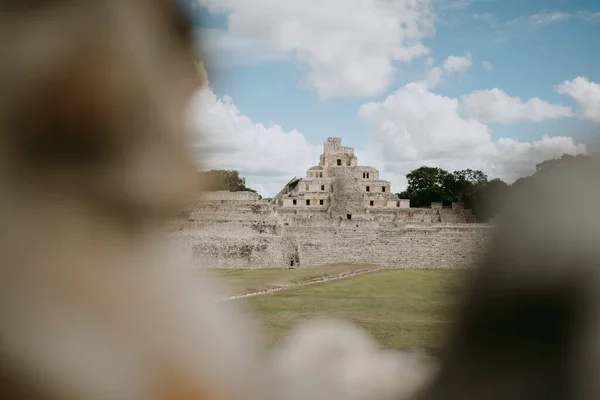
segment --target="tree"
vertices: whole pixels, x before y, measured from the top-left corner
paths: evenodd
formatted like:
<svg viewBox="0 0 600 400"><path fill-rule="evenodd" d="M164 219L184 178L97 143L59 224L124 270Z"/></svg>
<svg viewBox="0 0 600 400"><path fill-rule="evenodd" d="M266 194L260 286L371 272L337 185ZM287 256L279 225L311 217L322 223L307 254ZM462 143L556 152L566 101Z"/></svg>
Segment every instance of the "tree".
<svg viewBox="0 0 600 400"><path fill-rule="evenodd" d="M410 198L408 193L406 190L399 193L396 193L396 196L400 199L408 199Z"/></svg>
<svg viewBox="0 0 600 400"><path fill-rule="evenodd" d="M536 164L536 172L530 176L517 179L512 185L508 185L499 179L492 180L477 193L476 200L473 205L473 209L475 213L480 221L487 221L501 211L509 195L528 187L533 184L540 178L558 169L574 167L577 167L591 161L592 157L585 155L575 155L564 154L559 158L546 160Z"/></svg>
<svg viewBox="0 0 600 400"><path fill-rule="evenodd" d="M473 202L470 206L480 222L485 222L497 215L502 210L512 187L500 179L496 178L478 187L473 198Z"/></svg>
<svg viewBox="0 0 600 400"><path fill-rule="evenodd" d="M436 168L423 166L423 167L416 169L407 174L408 186L406 191L398 194L399 197L411 199L411 204L416 207L424 207L428 206L433 202L441 202L448 206L451 202L463 202L468 208L476 201L475 197L478 190L487 184L488 180L487 176L481 171L468 169L450 173L440 168Z"/></svg>
<svg viewBox="0 0 600 400"><path fill-rule="evenodd" d="M208 171L200 171L198 175L198 183L200 191L211 191L226 190L234 192L241 191L246 191L257 192L250 188L246 187L246 183L245 178L240 177L238 171L234 170L210 170Z"/></svg>
<svg viewBox="0 0 600 400"><path fill-rule="evenodd" d="M558 169L576 167L584 165L593 160L593 157L585 155L577 155L575 156L567 154L563 154L560 158L546 160L536 164L536 172L528 177L522 177L516 180L511 186L511 192L515 192L524 188L525 188L534 183L540 178L548 175Z"/></svg>
<svg viewBox="0 0 600 400"><path fill-rule="evenodd" d="M414 170L407 174L408 186L405 192L396 194L401 198L410 198L412 207L427 207L433 202L441 202L447 205L452 202L463 202L465 207L473 210L479 221L487 221L501 211L510 193L532 184L539 178L559 168L577 167L592 161L593 157L585 155L572 155L564 154L559 158L542 161L536 165L536 171L532 176L520 178L510 186L498 178L488 181L488 177L481 171L468 169L457 171L450 173L442 169L424 166Z"/></svg>
<svg viewBox="0 0 600 400"><path fill-rule="evenodd" d="M488 182L488 176L481 171L477 170L466 169L466 170L457 171L452 174L458 180L465 181L476 187L484 185Z"/></svg>
<svg viewBox="0 0 600 400"><path fill-rule="evenodd" d="M443 202L447 203L452 201L452 194L448 187L453 181L451 174L440 168L423 166L410 172L406 175L408 182L407 190L403 194L407 196L411 201L411 205L415 207L427 207L433 202Z"/></svg>
<svg viewBox="0 0 600 400"><path fill-rule="evenodd" d="M536 164L536 171L533 176L537 176L538 177L548 173L558 168L570 167L571 166L582 165L592 159L590 156L580 154L575 156L567 154L563 154L560 158L554 159L546 160L540 163Z"/></svg>
<svg viewBox="0 0 600 400"><path fill-rule="evenodd" d="M452 179L449 179L448 184L448 189L452 194L452 200L455 201L464 203L466 208L474 208L474 206L478 201L479 194L484 187L488 184L488 177L482 171L467 169L466 170L456 171L452 174Z"/></svg>
<svg viewBox="0 0 600 400"><path fill-rule="evenodd" d="M433 202L442 202L445 206L453 202L463 202L466 208L471 208L480 220L488 220L500 209L508 192L509 185L498 179L488 181L487 175L478 170L466 169L450 173L440 168L423 166L410 172L407 176L408 184L407 190L397 195L401 198L410 198L412 207L427 207Z"/></svg>
<svg viewBox="0 0 600 400"><path fill-rule="evenodd" d="M528 185L535 179L534 176L530 176L526 177L522 177L517 179L511 186L511 191L515 191L527 186Z"/></svg>

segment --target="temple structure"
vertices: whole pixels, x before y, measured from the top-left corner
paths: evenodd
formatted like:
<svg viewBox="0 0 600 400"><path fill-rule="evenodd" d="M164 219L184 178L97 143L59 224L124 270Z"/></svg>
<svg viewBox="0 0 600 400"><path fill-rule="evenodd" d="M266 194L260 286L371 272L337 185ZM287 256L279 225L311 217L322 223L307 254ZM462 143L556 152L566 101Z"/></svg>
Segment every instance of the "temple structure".
<svg viewBox="0 0 600 400"><path fill-rule="evenodd" d="M291 180L280 193L273 199L279 213L314 213L325 212L334 219L371 219L383 209L389 210L383 214L389 214L397 209L406 209L410 207L410 201L399 199L392 191L390 182L380 179L379 172L375 167L358 165L358 160L354 153L354 148L342 146L341 138L329 137L324 144L324 151L320 158L319 165L309 168L305 178Z"/></svg>
<svg viewBox="0 0 600 400"><path fill-rule="evenodd" d="M304 178L294 178L271 200L261 200L256 192L204 192L173 224L173 229L191 251L197 266L203 268L265 268L309 266L336 263L370 263L385 267L404 268L462 268L471 266L484 250L490 228L488 224L478 224L471 210L465 210L461 203L455 203L450 207L443 207L441 203L432 203L430 207L410 208L409 200L399 199L392 191L390 182L380 178L378 169L370 166L360 166L352 148L343 146L340 138L327 138L318 165L309 168Z"/></svg>

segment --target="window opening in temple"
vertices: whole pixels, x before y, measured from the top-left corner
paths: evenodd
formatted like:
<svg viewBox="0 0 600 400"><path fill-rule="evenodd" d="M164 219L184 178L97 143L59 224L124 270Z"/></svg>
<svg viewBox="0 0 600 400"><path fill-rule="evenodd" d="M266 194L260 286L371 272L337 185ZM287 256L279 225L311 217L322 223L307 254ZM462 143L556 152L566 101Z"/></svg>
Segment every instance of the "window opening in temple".
<svg viewBox="0 0 600 400"><path fill-rule="evenodd" d="M369 174L367 171L366 176L366 178L369 179Z"/></svg>
<svg viewBox="0 0 600 400"><path fill-rule="evenodd" d="M400 201L398 201L396 205L398 207L400 207Z"/></svg>
<svg viewBox="0 0 600 400"><path fill-rule="evenodd" d="M321 185L321 191L324 191L325 189L325 185Z"/></svg>
<svg viewBox="0 0 600 400"><path fill-rule="evenodd" d="M382 186L382 192L386 192L386 187L384 186Z"/></svg>
<svg viewBox="0 0 600 400"><path fill-rule="evenodd" d="M352 215L351 214L347 214L347 219L350 220L352 219Z"/></svg>
<svg viewBox="0 0 600 400"><path fill-rule="evenodd" d="M366 177L366 173L363 172L363 179L367 178Z"/></svg>
<svg viewBox="0 0 600 400"><path fill-rule="evenodd" d="M374 202L372 199L370 202L370 206L374 206Z"/></svg>
<svg viewBox="0 0 600 400"><path fill-rule="evenodd" d="M293 205L297 205L297 201L295 198L293 201Z"/></svg>
<svg viewBox="0 0 600 400"><path fill-rule="evenodd" d="M337 165L340 166L342 165L342 160L341 159L337 159Z"/></svg>
<svg viewBox="0 0 600 400"><path fill-rule="evenodd" d="M307 206L310 205L310 200L306 200L306 204Z"/></svg>
<svg viewBox="0 0 600 400"><path fill-rule="evenodd" d="M319 202L320 205L324 205L324 200L322 199L320 199Z"/></svg>
<svg viewBox="0 0 600 400"><path fill-rule="evenodd" d="M370 192L370 186L366 186L366 191L369 192Z"/></svg>

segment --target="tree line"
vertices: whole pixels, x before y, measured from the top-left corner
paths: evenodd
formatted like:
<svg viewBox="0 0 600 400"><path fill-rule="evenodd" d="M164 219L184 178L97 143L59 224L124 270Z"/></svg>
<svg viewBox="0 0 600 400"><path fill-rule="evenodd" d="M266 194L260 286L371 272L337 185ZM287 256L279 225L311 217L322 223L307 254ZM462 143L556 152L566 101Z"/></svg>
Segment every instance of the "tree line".
<svg viewBox="0 0 600 400"><path fill-rule="evenodd" d="M469 169L452 172L439 168L424 166L416 169L407 174L408 185L406 190L397 194L399 198L411 199L411 207L427 207L433 202L441 202L447 206L454 202L463 202L466 208L471 208L477 217L479 221L485 222L494 217L502 208L509 195L514 191L529 184L534 180L555 169L579 163L589 162L591 157L584 155L575 156L564 154L560 158L547 160L537 164L535 173L531 176L520 178L511 185L497 178L490 180L482 171Z"/></svg>
<svg viewBox="0 0 600 400"><path fill-rule="evenodd" d="M207 171L198 171L198 189L201 191L216 191L225 190L234 192L243 191L255 192L257 191L246 186L246 179L240 176L238 170L209 170Z"/></svg>

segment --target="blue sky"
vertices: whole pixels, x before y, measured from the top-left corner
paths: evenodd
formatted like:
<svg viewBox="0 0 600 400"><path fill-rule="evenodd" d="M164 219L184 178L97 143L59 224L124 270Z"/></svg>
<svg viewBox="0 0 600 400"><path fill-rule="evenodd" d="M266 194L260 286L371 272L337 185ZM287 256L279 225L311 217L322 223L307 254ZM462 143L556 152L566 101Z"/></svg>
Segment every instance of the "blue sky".
<svg viewBox="0 0 600 400"><path fill-rule="evenodd" d="M264 195L270 195L281 183L317 163L320 147L327 136L341 136L345 144L355 147L363 162L374 163L399 191L405 185L404 174L420 164L436 165L450 169L472 167L510 181L531 171L536 162L562 154L586 152L600 145L599 119L600 83L600 2L577 0L392 0L355 0L226 0L188 0L187 8L195 23L210 81L210 101L198 102L209 108L211 117L225 119L197 127L224 148L229 145L240 162L229 160L225 152L204 156L209 167L238 168ZM274 158L271 167L264 159L254 167L251 152L260 158ZM389 54L418 48L413 55L397 57ZM297 157L289 143L300 146ZM197 121L202 113L192 107ZM435 68L441 77L432 79Z"/></svg>

